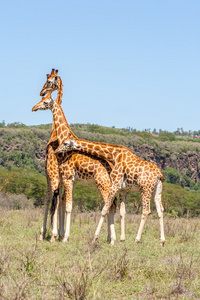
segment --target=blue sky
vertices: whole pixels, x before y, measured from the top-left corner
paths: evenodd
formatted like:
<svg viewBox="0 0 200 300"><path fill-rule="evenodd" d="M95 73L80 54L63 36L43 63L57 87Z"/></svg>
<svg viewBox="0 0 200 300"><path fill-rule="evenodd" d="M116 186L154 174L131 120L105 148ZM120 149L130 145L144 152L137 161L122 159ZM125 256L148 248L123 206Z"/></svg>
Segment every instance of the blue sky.
<svg viewBox="0 0 200 300"><path fill-rule="evenodd" d="M0 18L0 31L1 45L0 49L1 65L0 79L2 87L0 97L1 101L0 122L4 119L6 123L21 122L30 125L52 123L52 115L50 111L31 112L31 108L41 99L39 95L41 89L46 80L46 74L50 72L52 67L58 69L64 85L63 101L62 106L69 123L88 123L121 128L131 127L141 130L147 128L173 131L181 127L187 130L200 130L200 124L199 112L200 106L200 1L171 0L165 1L104 0L98 1L77 0L69 1L8 0L1 3Z"/></svg>

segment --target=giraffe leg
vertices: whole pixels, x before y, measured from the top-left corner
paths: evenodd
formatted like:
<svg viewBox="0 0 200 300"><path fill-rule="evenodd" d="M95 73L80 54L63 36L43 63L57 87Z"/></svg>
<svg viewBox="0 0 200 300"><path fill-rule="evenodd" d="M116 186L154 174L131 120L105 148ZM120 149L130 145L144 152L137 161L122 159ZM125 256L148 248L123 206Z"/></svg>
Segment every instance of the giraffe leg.
<svg viewBox="0 0 200 300"><path fill-rule="evenodd" d="M100 231L105 218L105 215L101 215L101 217L97 228L95 234L93 241L93 244L98 240Z"/></svg>
<svg viewBox="0 0 200 300"><path fill-rule="evenodd" d="M111 220L110 210L109 213L107 215L107 224L108 228L107 241L109 244L111 241L111 233L110 226L111 222L110 218Z"/></svg>
<svg viewBox="0 0 200 300"><path fill-rule="evenodd" d="M116 240L116 236L114 224L114 210L116 210L111 207L110 210L109 215L110 213L110 228L111 238L111 242L110 240L111 245L114 245L114 243Z"/></svg>
<svg viewBox="0 0 200 300"><path fill-rule="evenodd" d="M65 189L66 205L66 228L64 237L63 242L65 242L69 240L70 232L71 213L72 209L72 197L73 185L73 181L71 180L65 180L64 185L65 185Z"/></svg>
<svg viewBox="0 0 200 300"><path fill-rule="evenodd" d="M51 188L50 183L47 183L47 191L46 193L44 203L45 201L45 210L44 214L43 225L41 229L41 232L39 240L41 240L41 241L45 239L46 229L47 219L50 202L51 196Z"/></svg>
<svg viewBox="0 0 200 300"><path fill-rule="evenodd" d="M142 199L142 205L143 205L141 221L140 224L136 239L135 241L138 243L141 241L141 237L143 229L144 226L149 214L150 214L150 202L151 194L150 196L149 192L143 192L141 193Z"/></svg>
<svg viewBox="0 0 200 300"><path fill-rule="evenodd" d="M160 226L161 240L161 246L164 246L165 240L164 232L163 215L164 208L163 208L161 200L162 190L162 184L161 180L159 180L155 188L154 195L154 199L158 215L159 219Z"/></svg>
<svg viewBox="0 0 200 300"><path fill-rule="evenodd" d="M120 209L121 225L121 232L120 241L125 241L125 216L126 212L125 207L125 201L126 195L125 193L121 193L119 194L120 200Z"/></svg>
<svg viewBox="0 0 200 300"><path fill-rule="evenodd" d="M54 211L51 216L52 230L52 236L50 240L50 242L54 242L56 240L58 233L57 225L58 213L59 201L60 203L59 198L59 189L58 188L54 189L51 189L55 192L53 194L52 205L56 206L54 207Z"/></svg>
<svg viewBox="0 0 200 300"><path fill-rule="evenodd" d="M63 195L62 194L62 199L60 207L60 214L59 229L60 227L59 234L59 240L62 241L64 237L65 233L64 226L65 220L65 216L66 204L65 191Z"/></svg>
<svg viewBox="0 0 200 300"><path fill-rule="evenodd" d="M136 241L138 244L141 240L141 237L143 229L143 228L148 217L148 214L142 213L142 216L139 228L135 242Z"/></svg>
<svg viewBox="0 0 200 300"><path fill-rule="evenodd" d="M59 192L59 240L62 240L64 237L64 225L65 209L65 200L62 194L63 184L61 179L60 177Z"/></svg>
<svg viewBox="0 0 200 300"><path fill-rule="evenodd" d="M97 239L98 241L100 231L104 221L106 215L108 214L115 197L116 194L118 190L118 187L114 186L112 186L109 192L109 194L106 203L103 208L102 211L100 220L97 228L95 234L93 241L93 243L95 243ZM111 239L111 243L113 246L116 239L116 237L114 227L114 210L110 217L110 225Z"/></svg>
<svg viewBox="0 0 200 300"><path fill-rule="evenodd" d="M103 197L105 204L108 196L110 185L110 178L108 174L107 173L107 177L103 177L97 172L95 175L95 182L99 191ZM107 223L108 229L107 238L107 242L110 243L111 241L111 228L112 212L112 208L110 208L108 213L107 216Z"/></svg>

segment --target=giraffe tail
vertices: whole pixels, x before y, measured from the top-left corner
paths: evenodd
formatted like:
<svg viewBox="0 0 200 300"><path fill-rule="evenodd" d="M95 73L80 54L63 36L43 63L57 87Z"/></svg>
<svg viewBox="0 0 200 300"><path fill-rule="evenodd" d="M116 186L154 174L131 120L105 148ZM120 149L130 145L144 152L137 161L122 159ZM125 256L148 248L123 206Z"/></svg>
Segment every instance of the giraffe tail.
<svg viewBox="0 0 200 300"><path fill-rule="evenodd" d="M113 203L115 210L117 205L117 203L116 205L117 199L115 196Z"/></svg>
<svg viewBox="0 0 200 300"><path fill-rule="evenodd" d="M116 212L116 206L117 208L116 201L117 203L117 198L115 197L111 206L111 209L115 211L113 212Z"/></svg>
<svg viewBox="0 0 200 300"><path fill-rule="evenodd" d="M59 194L59 189L56 189L54 192L51 205L51 226L53 222L53 219L55 212L57 204L57 198Z"/></svg>
<svg viewBox="0 0 200 300"><path fill-rule="evenodd" d="M158 180L161 180L162 184L164 181L164 177L162 173L160 171L160 174L158 176Z"/></svg>
<svg viewBox="0 0 200 300"><path fill-rule="evenodd" d="M164 177L159 175L158 178L158 180L154 190L153 196L156 207L157 212L159 217L163 214L164 209L163 207L161 197L162 199L162 189L163 185Z"/></svg>

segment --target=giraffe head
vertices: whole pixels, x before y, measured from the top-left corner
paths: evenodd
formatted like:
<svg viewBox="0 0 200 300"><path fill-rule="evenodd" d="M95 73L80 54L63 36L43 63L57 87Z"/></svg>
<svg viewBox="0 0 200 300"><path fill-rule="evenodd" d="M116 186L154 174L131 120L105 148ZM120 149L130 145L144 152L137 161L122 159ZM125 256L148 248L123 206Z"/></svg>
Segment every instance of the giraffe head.
<svg viewBox="0 0 200 300"><path fill-rule="evenodd" d="M55 153L59 153L66 152L73 150L80 150L78 146L76 141L72 139L68 139L66 140L56 149Z"/></svg>
<svg viewBox="0 0 200 300"><path fill-rule="evenodd" d="M40 93L40 96L44 96L47 92L52 92L58 89L59 87L59 81L61 80L59 76L57 76L58 70L52 69L51 74L47 74L47 80L42 89Z"/></svg>
<svg viewBox="0 0 200 300"><path fill-rule="evenodd" d="M51 110L55 101L53 97L51 96L51 92L47 92L47 95L42 98L32 109L32 111L43 110L51 109L49 110Z"/></svg>

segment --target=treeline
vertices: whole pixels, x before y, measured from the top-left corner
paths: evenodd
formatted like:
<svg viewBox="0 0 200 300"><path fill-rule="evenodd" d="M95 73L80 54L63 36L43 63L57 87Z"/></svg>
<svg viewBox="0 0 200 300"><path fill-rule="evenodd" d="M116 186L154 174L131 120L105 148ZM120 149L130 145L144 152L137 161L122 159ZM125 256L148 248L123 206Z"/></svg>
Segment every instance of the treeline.
<svg viewBox="0 0 200 300"><path fill-rule="evenodd" d="M200 130L194 130L196 131L189 130L187 131L182 128L178 128L175 131L171 132L164 130L161 129L157 130L156 128L152 129L150 128L146 128L142 131L138 131L138 130L132 127L128 127L120 129L116 128L114 127L116 126L108 127L102 126L95 124L91 124L87 123L89 124L72 124L71 126L75 129L81 130L84 131L100 133L105 134L111 134L128 135L132 133L142 137L145 138L151 138L148 134L152 135L153 134L155 139L155 135L157 135L158 140L176 140L178 136L179 137L195 138L199 136L200 136ZM30 128L49 129L51 128L51 124L43 124L35 126L28 126L24 124L19 122L15 122L6 124L6 123L7 122L4 121L0 122L0 128L22 128L26 129Z"/></svg>

